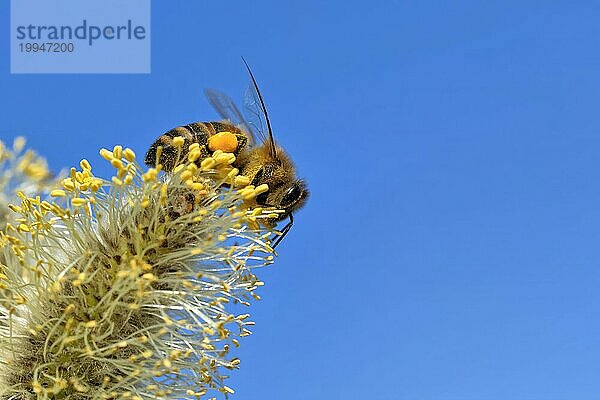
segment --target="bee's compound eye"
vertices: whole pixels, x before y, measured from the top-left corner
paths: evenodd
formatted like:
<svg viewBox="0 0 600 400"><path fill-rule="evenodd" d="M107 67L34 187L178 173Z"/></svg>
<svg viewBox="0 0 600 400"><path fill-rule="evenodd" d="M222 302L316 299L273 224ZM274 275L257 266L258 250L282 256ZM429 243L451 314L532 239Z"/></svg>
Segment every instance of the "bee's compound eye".
<svg viewBox="0 0 600 400"><path fill-rule="evenodd" d="M297 201L302 195L302 189L297 185L293 185L286 191L282 199L282 205L283 207L287 207L291 205Z"/></svg>

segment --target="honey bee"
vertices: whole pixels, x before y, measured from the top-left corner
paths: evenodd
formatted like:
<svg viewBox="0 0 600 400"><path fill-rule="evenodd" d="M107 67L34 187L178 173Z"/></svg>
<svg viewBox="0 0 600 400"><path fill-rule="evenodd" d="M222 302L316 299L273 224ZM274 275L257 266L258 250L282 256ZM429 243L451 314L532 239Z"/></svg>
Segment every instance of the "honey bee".
<svg viewBox="0 0 600 400"><path fill-rule="evenodd" d="M224 151L233 153L237 158L232 165L255 186L267 183L269 190L256 197L256 204L265 207L271 207L285 211L276 218L265 221L272 226L289 217L289 222L285 225L273 246L276 247L293 226L293 214L304 205L309 195L306 181L297 178L295 167L284 149L275 142L267 110L256 80L247 62L243 59L250 77L250 83L246 92L244 101L247 118L240 111L234 102L226 95L216 90L206 89L205 94L209 102L224 120L216 122L195 122L172 129L159 137L151 146L146 154L145 161L147 165L155 167L157 163L161 163L164 170L171 171L178 165L178 150L173 144L173 138L179 136L184 138L183 149L187 149L192 143L199 143L202 156L197 160L198 164L205 158L210 156L215 149L212 145L216 137L227 131L232 140L221 141L219 148ZM158 147L163 148L157 161Z"/></svg>

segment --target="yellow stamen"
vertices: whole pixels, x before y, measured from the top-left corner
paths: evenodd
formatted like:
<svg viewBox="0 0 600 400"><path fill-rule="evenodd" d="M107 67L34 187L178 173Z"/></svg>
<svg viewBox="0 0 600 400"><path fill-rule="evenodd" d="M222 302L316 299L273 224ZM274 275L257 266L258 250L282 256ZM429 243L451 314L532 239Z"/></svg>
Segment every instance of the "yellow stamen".
<svg viewBox="0 0 600 400"><path fill-rule="evenodd" d="M26 139L23 137L16 137L13 143L13 150L17 153L21 151L24 147L26 143Z"/></svg>
<svg viewBox="0 0 600 400"><path fill-rule="evenodd" d="M87 199L79 198L73 198L72 201L73 206L78 207L80 207L86 204L87 204L88 200Z"/></svg>
<svg viewBox="0 0 600 400"><path fill-rule="evenodd" d="M239 175L234 178L234 185L237 187L243 187L247 186L250 182L250 178L246 176L242 175Z"/></svg>
<svg viewBox="0 0 600 400"><path fill-rule="evenodd" d="M112 152L104 148L103 147L100 151L100 155L105 159L108 161L112 161L114 157Z"/></svg>
<svg viewBox="0 0 600 400"><path fill-rule="evenodd" d="M123 154L122 150L122 146L118 145L116 145L115 147L114 145L113 152L112 151L114 158L121 159Z"/></svg>
<svg viewBox="0 0 600 400"><path fill-rule="evenodd" d="M179 148L181 148L183 145L185 141L183 137L179 136L173 138L172 142L174 147Z"/></svg>
<svg viewBox="0 0 600 400"><path fill-rule="evenodd" d="M92 171L91 170L92 168L90 164L86 159L82 159L80 162L80 167L84 170Z"/></svg>
<svg viewBox="0 0 600 400"><path fill-rule="evenodd" d="M53 197L62 197L66 196L66 192L63 190L58 189L56 190L52 190L50 194Z"/></svg>
<svg viewBox="0 0 600 400"><path fill-rule="evenodd" d="M267 192L269 189L268 185L266 184L261 184L255 188L255 192L257 196L258 195Z"/></svg>
<svg viewBox="0 0 600 400"><path fill-rule="evenodd" d="M201 162L201 169L203 170L207 170L211 169L217 164L214 158L207 158Z"/></svg>
<svg viewBox="0 0 600 400"><path fill-rule="evenodd" d="M134 162L136 158L136 155L134 151L129 148L126 148L123 153L123 154L125 158L128 162Z"/></svg>

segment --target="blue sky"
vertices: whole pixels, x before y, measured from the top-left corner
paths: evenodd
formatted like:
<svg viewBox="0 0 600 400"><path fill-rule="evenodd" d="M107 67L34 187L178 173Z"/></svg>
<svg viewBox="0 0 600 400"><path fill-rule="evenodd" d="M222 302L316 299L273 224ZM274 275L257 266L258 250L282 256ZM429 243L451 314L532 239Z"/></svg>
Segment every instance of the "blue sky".
<svg viewBox="0 0 600 400"><path fill-rule="evenodd" d="M122 143L142 154L158 134L183 123L217 118L203 98L202 87L211 86L240 97L248 79L239 56L244 55L253 68L267 102L277 138L295 159L300 175L308 179L313 195L281 248L277 264L261 272L263 301L253 306L254 335L243 341L241 369L229 380L239 399L421 399L425 400L600 399L600 271L598 264L600 253L600 121L598 110L600 87L600 4L590 1L381 1L228 2L154 1L152 12L152 73L148 75L9 75L8 1L0 2L0 138L22 134L58 168L89 158L102 173L98 148Z"/></svg>

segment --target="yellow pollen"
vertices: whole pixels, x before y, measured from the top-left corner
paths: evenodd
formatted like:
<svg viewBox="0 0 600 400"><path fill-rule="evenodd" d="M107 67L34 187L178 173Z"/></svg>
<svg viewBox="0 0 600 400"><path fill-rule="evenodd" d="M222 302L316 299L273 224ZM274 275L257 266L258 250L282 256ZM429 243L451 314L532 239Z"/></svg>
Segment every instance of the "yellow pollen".
<svg viewBox="0 0 600 400"><path fill-rule="evenodd" d="M66 196L66 194L64 190L56 189L58 190L52 190L50 194L53 197L62 197Z"/></svg>
<svg viewBox="0 0 600 400"><path fill-rule="evenodd" d="M232 178L236 177L239 173L239 169L235 168L233 168L227 175L228 178Z"/></svg>
<svg viewBox="0 0 600 400"><path fill-rule="evenodd" d="M100 151L100 155L105 159L108 161L112 161L114 157L112 152L104 148L103 147Z"/></svg>
<svg viewBox="0 0 600 400"><path fill-rule="evenodd" d="M70 191L72 191L75 189L75 185L72 179L70 178L66 178L62 180L62 186L66 189Z"/></svg>
<svg viewBox="0 0 600 400"><path fill-rule="evenodd" d="M147 273L141 276L146 280L153 281L157 280L156 276L154 274L150 273Z"/></svg>
<svg viewBox="0 0 600 400"><path fill-rule="evenodd" d="M206 189L206 185L202 183L196 182L186 182L186 184L190 189L194 190L201 191Z"/></svg>
<svg viewBox="0 0 600 400"><path fill-rule="evenodd" d="M121 159L123 154L122 151L122 146L118 145L116 145L115 147L114 145L113 152L112 151L114 158Z"/></svg>
<svg viewBox="0 0 600 400"><path fill-rule="evenodd" d="M228 165L233 163L236 159L234 154L228 153L224 153L217 155L213 156L217 164L224 164Z"/></svg>
<svg viewBox="0 0 600 400"><path fill-rule="evenodd" d="M21 212L22 210L22 208L18 206L11 204L9 204L8 207L14 212Z"/></svg>
<svg viewBox="0 0 600 400"><path fill-rule="evenodd" d="M242 175L239 175L234 178L234 185L237 187L243 187L247 186L250 182L250 178L247 177Z"/></svg>
<svg viewBox="0 0 600 400"><path fill-rule="evenodd" d="M178 174L182 172L187 167L183 164L179 164L173 169L172 173L174 174Z"/></svg>
<svg viewBox="0 0 600 400"><path fill-rule="evenodd" d="M186 170L194 174L198 171L198 167L195 163L191 163L186 166Z"/></svg>
<svg viewBox="0 0 600 400"><path fill-rule="evenodd" d="M156 180L158 172L155 168L150 168L142 177L145 182L154 181Z"/></svg>
<svg viewBox="0 0 600 400"><path fill-rule="evenodd" d="M255 191L256 195L258 195L266 192L270 189L269 188L267 184L262 184L257 187L256 187Z"/></svg>
<svg viewBox="0 0 600 400"><path fill-rule="evenodd" d="M73 198L72 201L73 206L78 207L80 207L86 204L87 203L87 199L79 198Z"/></svg>
<svg viewBox="0 0 600 400"><path fill-rule="evenodd" d="M82 159L80 162L80 167L84 170L92 171L91 170L92 168L90 164L86 159Z"/></svg>
<svg viewBox="0 0 600 400"><path fill-rule="evenodd" d="M201 169L203 170L207 170L211 169L217 164L214 158L205 158L201 163Z"/></svg>
<svg viewBox="0 0 600 400"><path fill-rule="evenodd" d="M181 173L180 177L182 181L186 181L191 178L192 178L193 175L191 171L186 170Z"/></svg>
<svg viewBox="0 0 600 400"><path fill-rule="evenodd" d="M123 154L125 158L128 162L134 162L136 158L136 155L134 151L129 148L126 148L123 153Z"/></svg>
<svg viewBox="0 0 600 400"><path fill-rule="evenodd" d="M96 191L99 190L102 186L103 182L101 179L95 178L91 181L90 187L92 191Z"/></svg>
<svg viewBox="0 0 600 400"><path fill-rule="evenodd" d="M84 180L84 176L80 171L76 171L75 174L75 179L78 183L82 184Z"/></svg>
<svg viewBox="0 0 600 400"><path fill-rule="evenodd" d="M181 148L183 145L185 141L183 137L179 136L173 138L172 142L174 147L179 148Z"/></svg>
<svg viewBox="0 0 600 400"><path fill-rule="evenodd" d="M208 144L209 150L213 151L220 150L226 153L232 153L236 151L238 147L238 141L236 137L233 133L227 131L223 131L216 134L212 136L208 139Z"/></svg>
<svg viewBox="0 0 600 400"><path fill-rule="evenodd" d="M119 159L113 158L111 161L111 165L115 168L120 170L124 168L123 162Z"/></svg>
<svg viewBox="0 0 600 400"><path fill-rule="evenodd" d="M189 162L193 162L197 161L200 157L201 156L201 152L200 149L196 148L197 149L190 150L190 152L188 154L188 160Z"/></svg>
<svg viewBox="0 0 600 400"><path fill-rule="evenodd" d="M13 150L18 153L19 152L23 149L26 143L26 139L23 137L16 137L13 143Z"/></svg>

